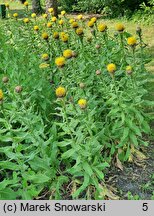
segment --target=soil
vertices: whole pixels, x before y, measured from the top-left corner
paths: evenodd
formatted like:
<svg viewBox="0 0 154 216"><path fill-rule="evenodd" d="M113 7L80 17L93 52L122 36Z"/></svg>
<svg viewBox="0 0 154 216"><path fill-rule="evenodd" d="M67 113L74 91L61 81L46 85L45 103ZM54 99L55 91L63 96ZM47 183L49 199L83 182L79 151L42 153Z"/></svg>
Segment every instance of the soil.
<svg viewBox="0 0 154 216"><path fill-rule="evenodd" d="M145 154L147 158L141 166L138 165L134 163L128 163L124 165L124 167L123 171L119 170L119 169L114 167L113 169L109 171L108 176L108 184L112 186L114 189L115 187L117 191L115 194L119 196L121 200L125 199L129 199L128 194L128 193L131 194L132 199L136 199L134 197L135 195L137 199L144 200L149 200L154 199L154 198L152 198L154 190L154 143L151 139L150 141L150 145L144 149L144 154Z"/></svg>

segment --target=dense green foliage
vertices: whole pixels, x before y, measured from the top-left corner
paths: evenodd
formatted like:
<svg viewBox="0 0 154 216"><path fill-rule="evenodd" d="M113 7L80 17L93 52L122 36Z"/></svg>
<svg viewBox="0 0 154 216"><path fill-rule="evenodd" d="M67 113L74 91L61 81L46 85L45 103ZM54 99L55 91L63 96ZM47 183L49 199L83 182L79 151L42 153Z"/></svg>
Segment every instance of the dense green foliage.
<svg viewBox="0 0 154 216"><path fill-rule="evenodd" d="M85 0L59 0L59 4L68 11L88 12L97 13L101 13L114 17L126 15L129 16L131 15L136 11L140 9L142 9L141 10L143 14L143 10L146 14L148 12L153 13L154 0L135 0L131 1L125 0L91 0L93 1Z"/></svg>
<svg viewBox="0 0 154 216"><path fill-rule="evenodd" d="M0 86L0 174L1 181L0 186L0 199L33 199L43 195L51 199L77 198L94 199L102 199L110 197L104 179L107 168L115 164L120 168L124 162L129 161L133 162L137 153L143 156L139 151L140 147L149 145L144 138L144 134L150 134L149 120L151 115L146 113L146 106L152 105L143 99L147 92L145 88L147 81L147 73L144 64L148 62L144 51L145 45L142 39L142 31L138 28L135 38L125 30L122 24L117 24L114 36L104 24L100 24L95 17L89 22L81 20L82 16L78 17L78 22L71 21L66 17L63 10L63 16L54 23L52 15L45 16L41 19L36 17L22 20L16 16L9 19L0 26L0 38L1 42L0 53L0 75L1 79ZM65 88L66 94L61 90L57 95L57 89L60 85ZM25 16L29 16L29 11L25 7ZM48 54L48 58L42 58L42 54ZM54 61L60 56L66 57ZM55 37L55 32L58 32L58 37ZM70 50L72 55L68 57Z"/></svg>

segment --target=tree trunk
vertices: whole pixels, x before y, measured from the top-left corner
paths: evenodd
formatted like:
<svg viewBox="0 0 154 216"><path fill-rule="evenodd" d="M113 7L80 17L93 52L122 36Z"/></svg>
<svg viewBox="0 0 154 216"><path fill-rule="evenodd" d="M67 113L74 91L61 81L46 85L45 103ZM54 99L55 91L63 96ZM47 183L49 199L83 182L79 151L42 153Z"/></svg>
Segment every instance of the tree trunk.
<svg viewBox="0 0 154 216"><path fill-rule="evenodd" d="M32 0L32 9L33 13L39 14L42 13L42 8L41 7L40 0Z"/></svg>
<svg viewBox="0 0 154 216"><path fill-rule="evenodd" d="M48 11L48 8L54 8L54 16L56 16L57 18L58 14L58 7L57 0L48 0L44 1L46 2L46 11Z"/></svg>

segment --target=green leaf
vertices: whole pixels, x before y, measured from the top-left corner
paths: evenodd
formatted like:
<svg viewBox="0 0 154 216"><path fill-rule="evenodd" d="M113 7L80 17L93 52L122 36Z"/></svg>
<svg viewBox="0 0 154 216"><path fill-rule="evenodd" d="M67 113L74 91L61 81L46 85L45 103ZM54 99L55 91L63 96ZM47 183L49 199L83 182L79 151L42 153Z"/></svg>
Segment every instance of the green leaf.
<svg viewBox="0 0 154 216"><path fill-rule="evenodd" d="M51 180L51 178L44 174L38 173L25 173L23 174L23 178L24 178L28 181L30 181L36 184L41 184L47 182Z"/></svg>
<svg viewBox="0 0 154 216"><path fill-rule="evenodd" d="M134 147L135 145L137 148L138 144L138 143L136 135L134 133L131 133L130 132L129 137L131 141L133 145L134 143Z"/></svg>
<svg viewBox="0 0 154 216"><path fill-rule="evenodd" d="M59 142L57 142L57 146L62 147L64 147L72 144L72 140L68 139L70 140L66 140Z"/></svg>
<svg viewBox="0 0 154 216"><path fill-rule="evenodd" d="M88 175L91 176L93 173L93 171L90 165L86 162L83 163L83 168Z"/></svg>
<svg viewBox="0 0 154 216"><path fill-rule="evenodd" d="M16 200L16 196L17 196L16 192L14 191L10 188L6 188L2 190L0 190L0 200Z"/></svg>
<svg viewBox="0 0 154 216"><path fill-rule="evenodd" d="M149 124L145 121L143 121L142 124L142 129L147 135L150 131L150 127Z"/></svg>
<svg viewBox="0 0 154 216"><path fill-rule="evenodd" d="M98 167L93 167L93 168L97 175L100 180L103 180L104 178L104 173L97 168Z"/></svg>
<svg viewBox="0 0 154 216"><path fill-rule="evenodd" d="M88 187L90 181L89 174L88 176L85 172L84 177L84 182L83 183L76 192L72 195L73 199L77 197Z"/></svg>
<svg viewBox="0 0 154 216"><path fill-rule="evenodd" d="M100 164L96 166L99 170L101 167L101 170L106 169L104 168L110 167L109 163L105 162L104 163L100 163Z"/></svg>
<svg viewBox="0 0 154 216"><path fill-rule="evenodd" d="M62 156L62 160L63 159L71 158L75 153L76 152L75 149L71 149L62 154L61 158Z"/></svg>
<svg viewBox="0 0 154 216"><path fill-rule="evenodd" d="M125 141L126 143L129 137L129 133L130 131L128 127L125 127L123 133L123 135L120 141L120 143L115 147L117 148L122 147L125 143Z"/></svg>

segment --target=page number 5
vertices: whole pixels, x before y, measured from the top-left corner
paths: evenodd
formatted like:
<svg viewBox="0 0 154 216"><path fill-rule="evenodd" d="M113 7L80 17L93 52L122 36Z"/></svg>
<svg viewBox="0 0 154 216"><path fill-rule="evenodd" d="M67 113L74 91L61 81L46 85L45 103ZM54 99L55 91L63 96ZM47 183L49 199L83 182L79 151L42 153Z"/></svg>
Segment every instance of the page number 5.
<svg viewBox="0 0 154 216"><path fill-rule="evenodd" d="M144 211L148 211L148 203L143 203L142 210Z"/></svg>

